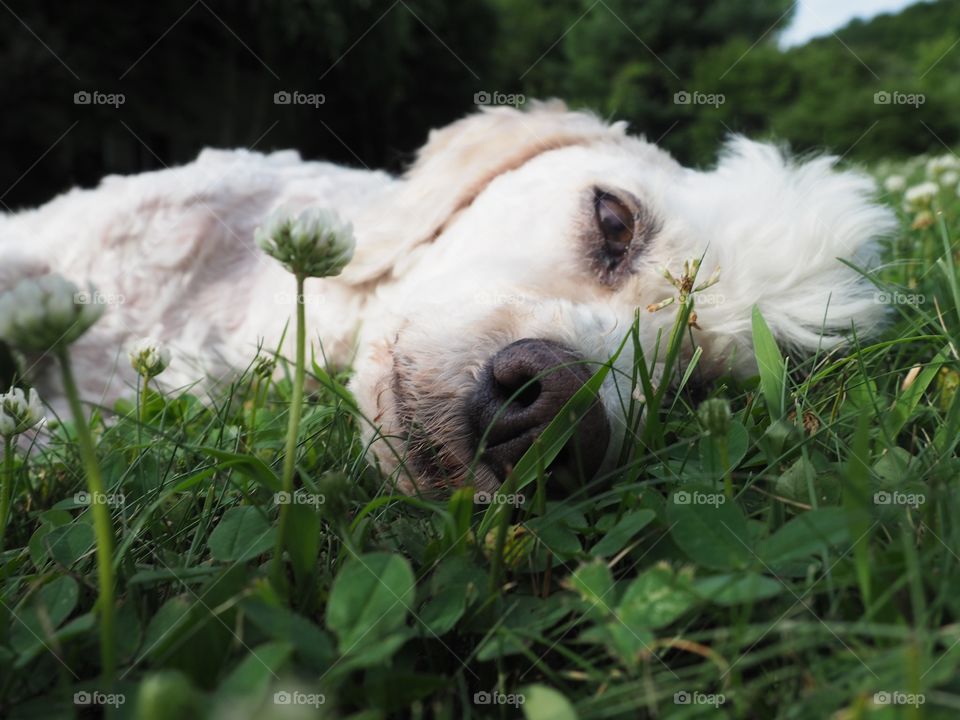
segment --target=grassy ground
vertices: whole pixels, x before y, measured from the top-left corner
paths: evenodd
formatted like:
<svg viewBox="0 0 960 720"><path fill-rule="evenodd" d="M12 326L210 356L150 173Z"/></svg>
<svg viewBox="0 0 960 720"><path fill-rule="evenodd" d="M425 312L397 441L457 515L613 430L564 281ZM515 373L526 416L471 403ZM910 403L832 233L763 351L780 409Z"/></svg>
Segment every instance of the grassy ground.
<svg viewBox="0 0 960 720"><path fill-rule="evenodd" d="M106 428L95 413L93 423L114 528L118 670L112 685L100 677L93 525L70 423L61 424L48 452L14 460L14 509L0 560L0 717L287 718L307 717L554 718L716 717L763 718L956 717L960 709L960 494L958 488L960 290L954 242L960 235L960 202L950 186L940 191L931 216L902 210L899 192L888 196L903 214L904 233L884 251L888 261L877 276L878 301L890 303L891 326L844 357L821 355L787 364L754 318L762 377L743 383L722 379L710 393L729 402L733 417L725 421L722 404L699 413L686 392L657 398L640 366L636 373L651 418L616 470L557 501L544 497L542 473L529 457L506 492L526 498L522 506L475 505L468 489L441 503L391 496L364 461L357 416L339 378L312 367L320 386L303 410L297 488L288 521L297 540L285 560L285 582L270 582L290 381L263 381L251 367L217 405L148 393L142 423L132 402ZM922 164L894 168L914 184L924 179ZM551 427L551 437L563 439L563 420ZM688 368L673 371L682 384Z"/></svg>

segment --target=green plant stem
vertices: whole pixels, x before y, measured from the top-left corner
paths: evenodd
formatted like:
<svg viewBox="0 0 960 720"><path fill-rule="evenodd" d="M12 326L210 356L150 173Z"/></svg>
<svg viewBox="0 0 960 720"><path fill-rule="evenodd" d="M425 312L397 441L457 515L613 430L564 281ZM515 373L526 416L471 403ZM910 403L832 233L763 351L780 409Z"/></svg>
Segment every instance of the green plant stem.
<svg viewBox="0 0 960 720"><path fill-rule="evenodd" d="M4 436L4 471L0 488L0 552L5 546L5 536L11 500L12 488L14 480L13 445L13 436Z"/></svg>
<svg viewBox="0 0 960 720"><path fill-rule="evenodd" d="M255 439L256 421L260 399L262 379L258 374L254 380L252 388L253 396L252 405L247 423L246 441L246 446L251 454L255 454L254 443Z"/></svg>
<svg viewBox="0 0 960 720"><path fill-rule="evenodd" d="M677 360L680 352L684 335L688 328L688 321L693 308L693 297L686 297L680 303L669 338L660 381L652 397L647 397L647 417L642 441L645 447L656 449L663 447L664 442L662 426L660 415L662 402L671 385Z"/></svg>
<svg viewBox="0 0 960 720"><path fill-rule="evenodd" d="M491 565L488 589L491 597L499 592L500 584L500 578L503 567L503 555L506 538L510 523L510 511L509 506L505 503L500 503L500 515L497 519L497 534L495 537L495 543L493 555L491 559Z"/></svg>
<svg viewBox="0 0 960 720"><path fill-rule="evenodd" d="M299 424L301 416L305 375L305 308L303 298L305 276L296 275L297 291L296 346L294 381L292 388L281 486L283 491L292 497ZM287 523L289 504L281 504L280 509L277 538L273 563L274 581L277 588L282 587L282 553L285 542L285 532Z"/></svg>
<svg viewBox="0 0 960 720"><path fill-rule="evenodd" d="M719 439L719 454L722 468L724 485L724 491L727 499L732 500L734 495L729 457L729 452L727 444L729 437Z"/></svg>
<svg viewBox="0 0 960 720"><path fill-rule="evenodd" d="M100 469L96 458L94 442L81 405L67 348L59 348L58 353L64 387L73 417L81 456L91 497L91 510L93 518L97 550L97 565L98 569L101 659L103 676L106 687L112 687L116 667L115 652L114 611L113 542L110 517L107 507L105 491Z"/></svg>
<svg viewBox="0 0 960 720"><path fill-rule="evenodd" d="M146 421L146 412L148 396L149 377L143 376L141 386L139 412L139 419L142 426Z"/></svg>

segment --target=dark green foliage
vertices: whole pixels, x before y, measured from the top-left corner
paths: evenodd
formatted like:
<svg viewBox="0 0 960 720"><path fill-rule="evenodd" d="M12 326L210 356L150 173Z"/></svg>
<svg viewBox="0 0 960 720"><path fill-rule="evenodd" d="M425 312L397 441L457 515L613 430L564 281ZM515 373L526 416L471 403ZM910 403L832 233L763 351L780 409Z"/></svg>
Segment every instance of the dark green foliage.
<svg viewBox="0 0 960 720"><path fill-rule="evenodd" d="M429 131L474 110L476 92L522 93L528 98L560 97L612 119L623 119L687 163L711 163L723 138L732 132L786 139L799 151L824 148L866 160L937 150L960 141L960 53L957 49L960 5L949 0L917 4L899 14L861 22L786 52L776 48L777 36L793 16L789 0L678 1L586 0L433 0L338 2L331 0L70 3L10 1L0 28L0 92L7 110L0 132L5 161L0 166L0 201L8 208L39 203L74 185L91 186L108 173L127 173L188 162L205 146L298 150L306 157L370 167L404 168ZM73 104L77 91L125 94L121 106ZM325 96L322 105L275 105L274 93L285 90ZM923 94L923 104L874 103L876 92ZM675 103L680 92L724 97L722 102Z"/></svg>

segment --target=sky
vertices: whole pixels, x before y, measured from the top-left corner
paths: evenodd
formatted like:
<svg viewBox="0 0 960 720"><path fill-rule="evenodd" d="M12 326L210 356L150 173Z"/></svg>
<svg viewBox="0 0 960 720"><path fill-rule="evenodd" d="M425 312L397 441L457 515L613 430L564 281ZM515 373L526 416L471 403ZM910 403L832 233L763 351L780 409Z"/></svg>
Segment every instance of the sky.
<svg viewBox="0 0 960 720"><path fill-rule="evenodd" d="M915 4L918 0L798 0L797 7L791 24L784 32L780 39L780 46L787 47L803 43L812 38L827 34L842 27L855 18L866 19L882 13L895 12L907 6Z"/></svg>

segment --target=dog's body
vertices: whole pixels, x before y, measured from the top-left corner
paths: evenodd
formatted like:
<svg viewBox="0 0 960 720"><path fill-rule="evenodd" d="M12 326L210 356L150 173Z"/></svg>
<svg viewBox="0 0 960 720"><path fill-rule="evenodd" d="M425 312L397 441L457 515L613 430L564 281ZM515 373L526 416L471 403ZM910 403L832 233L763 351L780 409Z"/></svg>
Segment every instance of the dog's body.
<svg viewBox="0 0 960 720"><path fill-rule="evenodd" d="M676 293L660 270L678 271L684 259L704 256L702 280L720 266L720 279L697 304L700 330L693 331L707 371L754 372L750 335L750 310L757 303L780 340L800 350L835 346L854 323L867 330L881 318L869 285L837 258L863 262L875 239L893 229L892 213L872 201L873 183L861 174L835 171L828 157L795 166L774 147L733 139L716 171L687 171L656 147L594 117L551 103L524 113L504 108L487 111L433 133L415 165L404 178L301 161L295 153L206 152L191 165L127 178L110 177L95 190L73 191L42 207L0 220L0 292L24 274L57 271L79 283L93 282L108 311L74 349L82 390L88 400L105 403L128 391L135 381L124 351L131 340L153 334L173 347L174 361L161 380L170 388L221 378L251 361L259 342L272 350L293 312L293 278L253 246L253 230L276 208L330 207L355 226L357 257L339 278L308 281L305 299L311 338L321 340L329 361L355 366L353 388L362 410L393 444L373 443L386 469L396 468L398 455L410 461L401 485L429 489L465 482L485 423L496 426L472 481L493 488L579 381L583 372L540 386L540 396L502 417L489 411L547 366L605 361L619 345L639 309ZM632 355L629 343L601 393L607 424L620 422ZM648 352L674 313L641 311L641 338ZM41 373L40 386L51 399L59 393Z"/></svg>
<svg viewBox="0 0 960 720"><path fill-rule="evenodd" d="M94 190L72 190L37 210L17 214L0 226L3 259L0 283L8 286L25 274L59 272L84 288L90 283L96 290L84 293L78 301L105 304L104 317L73 348L80 390L89 401L109 404L129 391L137 381L125 353L131 341L151 335L171 346L175 360L160 381L168 388L195 386L201 393L251 362L261 341L267 354L275 350L296 302L292 276L255 246L252 233L277 206L298 210L317 204L335 208L348 219L357 216L368 203L376 203L396 181L384 173L358 171L318 162L302 162L295 152L281 152L265 155L247 151L205 151L190 165L127 177L109 176ZM332 360L347 364L367 294L335 281L310 281L305 294L310 318ZM48 397L55 400L61 393L48 387Z"/></svg>

